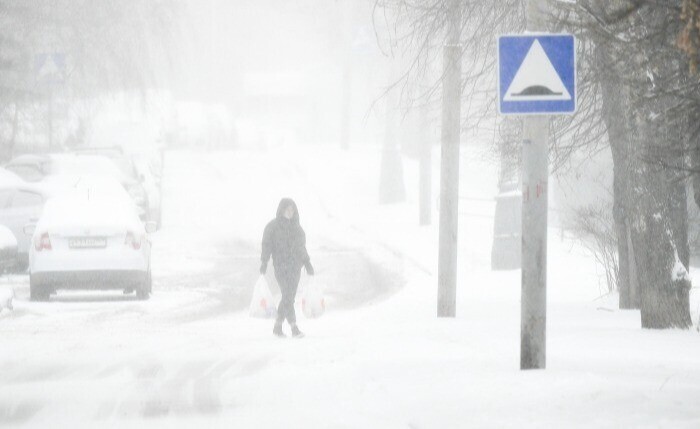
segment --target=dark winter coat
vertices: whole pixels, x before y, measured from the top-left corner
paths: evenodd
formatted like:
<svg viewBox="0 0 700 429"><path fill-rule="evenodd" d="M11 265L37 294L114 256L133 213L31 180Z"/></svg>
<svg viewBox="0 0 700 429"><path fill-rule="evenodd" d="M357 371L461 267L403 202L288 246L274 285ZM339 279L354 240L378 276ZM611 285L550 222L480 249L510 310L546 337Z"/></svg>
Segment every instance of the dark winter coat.
<svg viewBox="0 0 700 429"><path fill-rule="evenodd" d="M281 200L277 211L276 218L269 222L265 228L263 235L261 260L265 266L271 256L272 258L276 274L283 272L288 273L298 273L302 267L310 264L310 260L306 247L306 240L305 233L300 224L299 215L296 204L293 200L286 198ZM290 205L294 206L294 215L291 220L284 217L284 211Z"/></svg>

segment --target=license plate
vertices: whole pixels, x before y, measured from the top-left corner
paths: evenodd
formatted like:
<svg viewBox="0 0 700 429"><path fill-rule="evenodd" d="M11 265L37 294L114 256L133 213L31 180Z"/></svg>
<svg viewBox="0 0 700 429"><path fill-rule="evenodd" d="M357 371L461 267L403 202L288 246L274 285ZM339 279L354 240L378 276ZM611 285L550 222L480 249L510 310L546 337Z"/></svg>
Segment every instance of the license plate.
<svg viewBox="0 0 700 429"><path fill-rule="evenodd" d="M106 238L99 238L91 237L89 238L74 238L69 240L69 247L73 249L105 248L107 244Z"/></svg>

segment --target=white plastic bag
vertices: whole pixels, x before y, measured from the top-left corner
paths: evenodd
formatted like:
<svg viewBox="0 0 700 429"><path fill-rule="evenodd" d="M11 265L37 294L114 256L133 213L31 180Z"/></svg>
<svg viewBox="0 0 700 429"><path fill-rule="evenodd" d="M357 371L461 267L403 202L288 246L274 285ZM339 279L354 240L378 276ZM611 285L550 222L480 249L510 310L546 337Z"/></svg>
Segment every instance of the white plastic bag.
<svg viewBox="0 0 700 429"><path fill-rule="evenodd" d="M265 277L261 275L255 284L252 298L249 309L249 316L256 318L275 318L277 313L276 308L276 304Z"/></svg>
<svg viewBox="0 0 700 429"><path fill-rule="evenodd" d="M302 297L302 312L306 318L319 318L325 311L325 299L324 299L322 287L315 281L314 276L311 276L306 285Z"/></svg>

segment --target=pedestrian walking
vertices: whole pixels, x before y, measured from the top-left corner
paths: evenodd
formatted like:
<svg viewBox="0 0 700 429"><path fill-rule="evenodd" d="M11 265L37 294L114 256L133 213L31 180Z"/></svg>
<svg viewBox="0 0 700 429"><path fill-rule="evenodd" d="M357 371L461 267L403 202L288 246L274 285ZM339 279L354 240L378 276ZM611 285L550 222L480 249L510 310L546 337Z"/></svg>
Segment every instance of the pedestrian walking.
<svg viewBox="0 0 700 429"><path fill-rule="evenodd" d="M277 313L277 317L272 334L281 337L285 336L282 329L285 318L291 326L292 337L303 337L303 333L297 327L294 303L303 266L309 275L314 275L314 270L307 251L305 233L301 226L297 205L292 199L285 198L280 201L275 218L266 225L263 235L260 273L264 275L267 269L268 261L272 257L275 277L279 285L282 294Z"/></svg>

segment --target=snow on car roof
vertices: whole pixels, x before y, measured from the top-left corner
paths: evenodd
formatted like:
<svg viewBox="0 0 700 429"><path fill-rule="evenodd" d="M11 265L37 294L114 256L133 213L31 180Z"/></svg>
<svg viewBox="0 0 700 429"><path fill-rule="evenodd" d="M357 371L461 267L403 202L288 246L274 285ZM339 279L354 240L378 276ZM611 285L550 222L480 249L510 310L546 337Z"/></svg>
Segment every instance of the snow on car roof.
<svg viewBox="0 0 700 429"><path fill-rule="evenodd" d="M0 187L13 186L20 185L26 183L19 176L12 172L4 168L0 167Z"/></svg>
<svg viewBox="0 0 700 429"><path fill-rule="evenodd" d="M0 249L4 249L18 246L16 238L10 229L9 229L3 225L0 225Z"/></svg>
<svg viewBox="0 0 700 429"><path fill-rule="evenodd" d="M11 172L0 167L0 190L16 190L37 193L47 197L54 193L51 188L39 183L25 181Z"/></svg>
<svg viewBox="0 0 700 429"><path fill-rule="evenodd" d="M55 174L89 175L100 176L111 176L123 183L129 180L117 165L106 156L97 155L56 154L51 157L54 164L52 169Z"/></svg>
<svg viewBox="0 0 700 429"><path fill-rule="evenodd" d="M17 164L41 164L49 161L49 157L46 155L28 154L20 155L16 157L9 161L8 165Z"/></svg>
<svg viewBox="0 0 700 429"><path fill-rule="evenodd" d="M73 188L52 198L47 202L37 229L68 227L101 226L124 227L134 231L141 231L144 227L138 217L134 203L122 186L114 178L100 177L76 177Z"/></svg>

